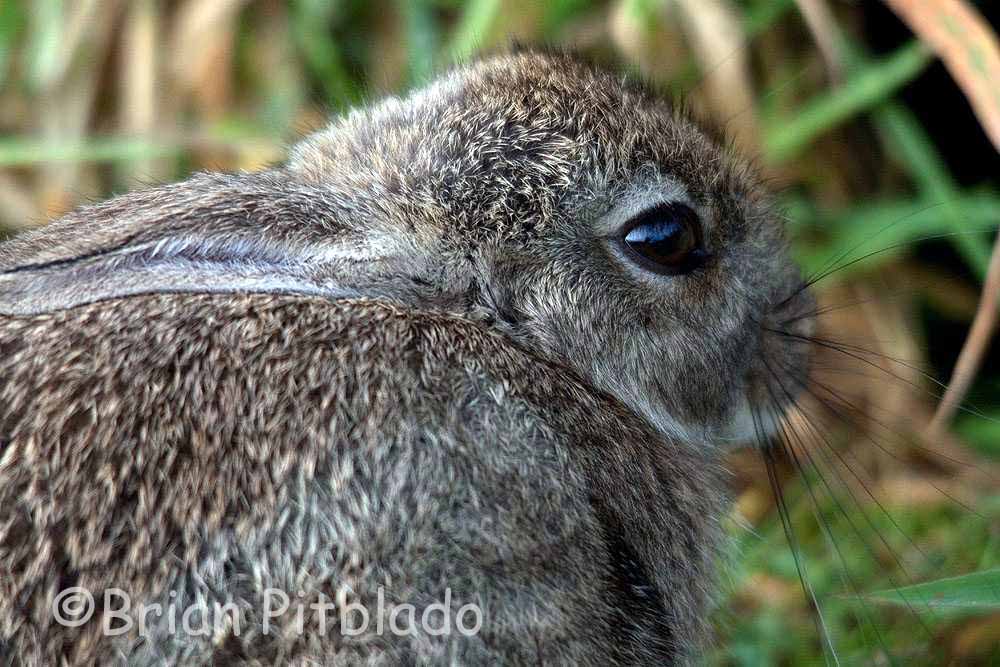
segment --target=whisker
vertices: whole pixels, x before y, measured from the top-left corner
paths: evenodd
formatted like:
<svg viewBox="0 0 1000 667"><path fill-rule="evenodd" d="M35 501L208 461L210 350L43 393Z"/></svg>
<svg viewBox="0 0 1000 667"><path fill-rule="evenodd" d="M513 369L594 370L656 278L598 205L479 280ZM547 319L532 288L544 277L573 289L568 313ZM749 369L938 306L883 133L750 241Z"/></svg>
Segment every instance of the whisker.
<svg viewBox="0 0 1000 667"><path fill-rule="evenodd" d="M799 311L778 323L781 328L808 318L819 318L826 315L855 307L878 303L883 301L891 303L906 299L911 300L919 296L928 289L935 288L967 286L967 281L951 276L947 277L934 275L933 286L930 281L915 286L909 281L905 288L894 285L877 296L860 297L845 301L823 305L818 303L812 309Z"/></svg>
<svg viewBox="0 0 1000 667"><path fill-rule="evenodd" d="M801 389L813 397L818 403L835 417L844 423L854 427L861 436L879 450L901 464L906 462L895 453L888 449L871 436L867 429L856 422L820 396L813 389L813 385L823 390L836 402L856 412L863 412L858 406L843 398L834 390L827 385L813 378L809 383L799 383ZM988 472L973 464L959 460L941 453L904 440L907 446L922 452L930 456L938 456L950 462L972 468L991 478ZM956 505L977 516L982 517L978 512L936 485L932 480L926 480L933 488ZM868 418L892 435L897 435L894 430L868 413ZM865 490L872 499L878 501L865 486ZM863 481L859 478L859 482L864 487ZM839 454L835 448L831 448L835 453ZM850 466L846 466L854 474Z"/></svg>
<svg viewBox="0 0 1000 667"><path fill-rule="evenodd" d="M823 613L808 577L805 565L801 557L801 550L793 528L781 485L776 472L776 461L772 447L766 440L758 413L754 410L752 416L757 439L760 444L771 489L775 499L783 529L791 549L800 583L809 596L812 605L815 611L814 620L818 632L829 649L830 653L824 652L824 656L832 655L836 665L840 665Z"/></svg>
<svg viewBox="0 0 1000 667"><path fill-rule="evenodd" d="M852 576L843 553L833 535L832 531L814 491L804 467L797 456L791 442L791 434L798 440L803 451L807 452L799 434L784 421L780 421L779 428L782 438L778 441L799 472L811 501L811 510L822 530L827 543L832 546L841 565L839 575L844 586L852 591L862 606L865 618L874 630L878 643L886 654L891 656L891 652L888 648L880 632L869 607L860 593L860 589ZM825 478L817 465L810 458L810 463L820 479L826 487L828 495L848 520L848 516L827 483ZM864 629L865 625L853 608L851 612L860 627ZM769 386L767 392L771 395L772 403L777 404ZM768 371L775 380L780 382L770 369ZM859 532L855 530L856 534L864 541ZM780 418L780 414L773 415Z"/></svg>
<svg viewBox="0 0 1000 667"><path fill-rule="evenodd" d="M799 313L796 315L783 320L778 325L782 327L810 318L817 318L830 313L836 312L853 307L876 301L875 297L863 298L844 303L833 304L826 306L818 306L811 310Z"/></svg>
<svg viewBox="0 0 1000 667"><path fill-rule="evenodd" d="M819 443L831 451L845 468L850 472L862 487L867 495L876 505L881 512L893 526L926 561L928 557L900 526L892 515L882 504L864 481L843 458L838 449L807 419L806 424L815 435ZM912 577L893 549L874 525L860 503L854 498L849 486L845 482L822 448L816 449L826 460L831 469L854 501L866 522L879 537L883 545L893 557L896 563L908 578L912 581ZM779 377L765 360L765 367L789 400L793 400L793 397ZM828 491L835 502L853 528L853 523L834 496L832 490L827 486ZM803 443L803 452L813 464L814 468L819 471L808 450ZM827 480L820 474L821 479L825 485ZM801 411L805 414L804 409L799 405ZM856 533L860 536L860 532L855 529Z"/></svg>
<svg viewBox="0 0 1000 667"><path fill-rule="evenodd" d="M836 264L886 230L913 216L944 204L946 202L940 202L917 210L891 223L873 235L840 254L833 262L832 268L824 268L830 265L830 261L816 273L802 281L788 296L775 305L775 310L779 310L798 295L831 275L878 255L910 246L920 242L936 240L960 235L984 233L997 230L996 226L980 229L967 230L928 235L892 244L864 254L839 265Z"/></svg>
<svg viewBox="0 0 1000 667"><path fill-rule="evenodd" d="M875 368L908 385L924 394L940 400L942 395L929 390L889 370L878 365L863 356L865 354L882 358L899 364L919 374L923 378L941 387L947 386L926 372L902 360L896 359L878 352L867 350L861 353L855 353L836 342L771 328L764 328L768 332L809 343L838 352ZM963 405L958 408L966 413L1000 425L1000 420L992 418L975 408Z"/></svg>
<svg viewBox="0 0 1000 667"><path fill-rule="evenodd" d="M976 471L992 481L999 481L993 474L978 465L923 446L911 440L905 440L907 447L921 452L932 458L936 457L957 465ZM861 413L866 412L858 406L845 399L842 394L837 392L814 376L811 379L811 383L826 390L831 397L855 411ZM889 426L869 413L868 418L892 435L896 435L895 431ZM911 386L917 386L875 364L869 364L873 367ZM863 430L863 427L841 416L846 422ZM924 393L940 398L936 393L924 390ZM818 401L825 403L822 398L813 394ZM898 416L883 408L878 408L894 416ZM876 446L881 448L876 441L872 441Z"/></svg>
<svg viewBox="0 0 1000 667"><path fill-rule="evenodd" d="M877 561L877 556L861 530L846 510L798 431L785 421L778 427L783 437L783 445L794 464L803 473L802 479L814 507L813 512L827 540L833 547L841 564L844 576L851 581L850 588L865 611L865 615L876 635L883 650L891 660L893 655L884 642L868 606L854 581L842 552L834 537L816 498L804 466L796 451L794 442L798 443L801 454L816 472L826 493L871 557ZM891 514L878 500L863 481L841 455L838 450L814 424L808 413L795 400L778 374L763 360L766 369L791 404L799 407L805 425L814 435L819 442L833 453L844 467L852 474L889 522L921 556L925 562L930 562L923 551L899 525ZM824 449L820 447L816 450L823 458L858 509L867 526L873 531L903 573L907 582L914 583L915 579L904 564L900 556L884 537L853 493ZM901 592L899 585L891 573L887 573L890 584L898 593L900 598L929 640L933 637L933 633L905 595ZM923 605L934 619L937 614L925 599ZM769 384L767 390L773 403L778 404Z"/></svg>

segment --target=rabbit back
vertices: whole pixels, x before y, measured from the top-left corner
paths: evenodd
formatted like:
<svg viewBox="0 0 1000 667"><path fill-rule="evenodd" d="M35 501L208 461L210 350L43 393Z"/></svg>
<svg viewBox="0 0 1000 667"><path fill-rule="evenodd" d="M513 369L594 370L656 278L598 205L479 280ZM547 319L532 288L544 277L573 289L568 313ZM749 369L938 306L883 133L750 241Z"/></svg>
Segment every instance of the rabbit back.
<svg viewBox="0 0 1000 667"><path fill-rule="evenodd" d="M714 467L688 449L672 445L612 398L466 318L365 299L336 301L288 295L159 294L125 297L31 317L0 317L0 650L28 665L118 659L141 663L157 660L206 663L231 659L269 662L310 659L326 664L395 664L415 661L629 663L681 661L699 639L712 562L719 500L703 490L716 487ZM165 614L109 638L99 613L79 628L56 623L51 607L61 590L85 588L98 599L110 588L122 589L133 607L235 603L238 621L197 636L169 626ZM420 610L449 597L452 611L470 603L482 612L482 627L473 635L391 632L344 635L335 609L323 627L311 604L323 600L373 611L407 603ZM264 618L270 590L281 591L292 601L286 615Z"/></svg>

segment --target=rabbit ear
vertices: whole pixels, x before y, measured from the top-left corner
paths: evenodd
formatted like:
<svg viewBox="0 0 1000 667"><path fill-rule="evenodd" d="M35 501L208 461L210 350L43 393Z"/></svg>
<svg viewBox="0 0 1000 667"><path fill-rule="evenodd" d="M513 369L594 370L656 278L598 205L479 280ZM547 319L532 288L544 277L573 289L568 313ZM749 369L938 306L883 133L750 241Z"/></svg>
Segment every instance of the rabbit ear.
<svg viewBox="0 0 1000 667"><path fill-rule="evenodd" d="M418 291L441 280L428 280L427 270L441 263L430 261L415 239L395 238L390 228L379 229L366 223L377 213L320 185L307 183L283 169L246 175L201 174L184 182L120 197L76 212L40 230L15 239L0 247L0 314L25 315L61 309L95 301L137 294L172 292L266 292L317 295L333 299L351 296L380 296L411 301L427 298ZM440 300L445 297L438 291L433 298Z"/></svg>

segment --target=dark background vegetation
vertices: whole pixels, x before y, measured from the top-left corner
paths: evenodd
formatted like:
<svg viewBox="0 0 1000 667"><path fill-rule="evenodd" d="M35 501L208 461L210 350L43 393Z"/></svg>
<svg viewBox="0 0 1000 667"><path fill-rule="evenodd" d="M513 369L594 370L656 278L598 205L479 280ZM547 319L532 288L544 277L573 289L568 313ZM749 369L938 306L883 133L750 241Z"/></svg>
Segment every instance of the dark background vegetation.
<svg viewBox="0 0 1000 667"><path fill-rule="evenodd" d="M737 145L756 157L778 192L806 272L843 265L816 285L824 303L842 306L823 314L823 332L860 350L820 357L823 380L841 401L837 416L807 402L791 420L817 419L820 434L800 445L815 452L802 466L779 460L777 481L787 501L797 550L789 547L759 453L733 455L735 509L729 524L735 543L724 570L713 665L807 664L838 660L845 664L987 664L999 660L1000 620L996 606L935 608L878 594L911 584L1000 566L1000 346L993 346L950 432L924 437L942 387L947 382L976 309L1000 215L1000 160L952 75L886 5L879 1L713 0L420 0L416 2L173 0L2 0L0 12L0 234L36 226L80 204L203 169L253 169L282 159L289 141L323 125L327 117L386 94L401 94L450 64L516 42L565 45L642 76L731 133ZM1000 20L1000 2L979 2L978 8L994 25ZM801 9L819 4L829 14L811 26ZM799 578L802 565L817 602L805 595ZM821 608L828 639L817 629L815 607Z"/></svg>

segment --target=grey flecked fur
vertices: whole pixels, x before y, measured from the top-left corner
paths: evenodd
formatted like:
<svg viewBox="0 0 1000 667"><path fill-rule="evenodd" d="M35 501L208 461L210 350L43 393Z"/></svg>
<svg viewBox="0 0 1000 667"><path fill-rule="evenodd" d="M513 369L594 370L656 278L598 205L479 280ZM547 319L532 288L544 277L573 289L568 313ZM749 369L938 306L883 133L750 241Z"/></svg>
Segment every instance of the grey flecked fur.
<svg viewBox="0 0 1000 667"><path fill-rule="evenodd" d="M745 438L747 406L763 402L762 357L798 376L806 371L802 352L763 344L760 327L800 281L786 254L781 225L751 169L642 87L560 55L520 52L459 68L404 100L390 99L352 113L296 146L288 165L254 174L207 174L88 207L0 247L0 649L13 664L109 662L392 664L638 664L688 662L703 644L724 493L717 453L729 440ZM374 608L379 587L390 602L422 608L451 594L452 608L478 604L485 620L478 634L342 636L334 621L322 633L311 610L300 633L292 611L263 633L263 590L281 588L303 605L324 598ZM134 605L227 601L240 608L238 623L204 638L170 630L163 619L120 636L102 637L99 617L76 629L56 625L50 608L56 593L70 586L127 591ZM700 214L711 259L692 274L670 277L650 274L622 257L612 236L631 215L661 201L684 201ZM801 308L805 293L783 307Z"/></svg>

